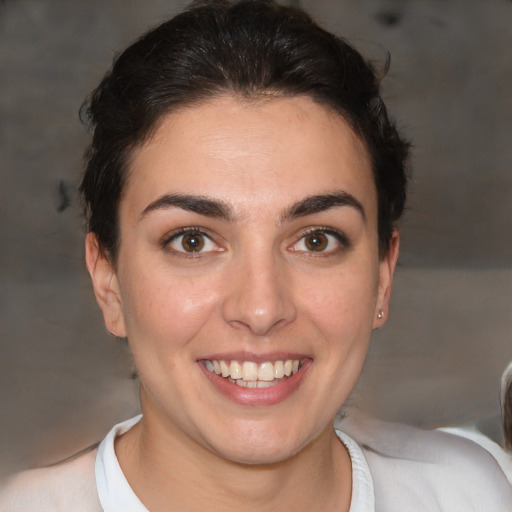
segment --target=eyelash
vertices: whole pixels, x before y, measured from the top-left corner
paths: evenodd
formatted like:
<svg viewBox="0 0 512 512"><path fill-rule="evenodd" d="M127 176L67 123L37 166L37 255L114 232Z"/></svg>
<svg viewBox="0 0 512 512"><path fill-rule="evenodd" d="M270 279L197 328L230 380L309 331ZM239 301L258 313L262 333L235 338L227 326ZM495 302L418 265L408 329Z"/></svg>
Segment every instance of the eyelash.
<svg viewBox="0 0 512 512"><path fill-rule="evenodd" d="M346 250L351 248L351 243L346 234L333 228L319 227L312 227L304 231L297 240L290 247L291 251L314 257L324 257L337 253L341 250ZM192 251L180 250L170 247L176 240L188 234L196 234L203 237L213 244L217 245L210 234L203 228L195 226L190 226L177 229L168 235L162 240L161 244L163 248L167 248L171 250L176 254L182 257L198 257L201 253L215 252L217 251ZM316 234L321 235L325 235L334 237L341 247L337 247L333 249L329 249L329 244L326 250L300 250L293 248L308 237ZM222 252L225 250L221 248L217 252Z"/></svg>
<svg viewBox="0 0 512 512"><path fill-rule="evenodd" d="M320 227L311 227L306 230L291 247L295 246L305 239L308 236L317 234L328 235L334 237L341 247L331 249L316 251L313 250L307 251L302 250L299 252L308 254L308 256L320 257L327 256L337 253L341 250L346 250L351 249L352 245L350 240L345 233L332 228Z"/></svg>
<svg viewBox="0 0 512 512"><path fill-rule="evenodd" d="M200 235L212 243L216 245L211 235L204 229L200 227L192 226L187 226L189 227L180 228L167 235L162 241L161 244L164 249L166 248L172 250L176 254L182 257L196 257L200 255L203 251L190 251L190 252L183 250L183 251L172 248L171 244L180 238L188 234ZM219 249L219 252L223 251L223 249ZM210 251L204 251L207 252L212 252Z"/></svg>

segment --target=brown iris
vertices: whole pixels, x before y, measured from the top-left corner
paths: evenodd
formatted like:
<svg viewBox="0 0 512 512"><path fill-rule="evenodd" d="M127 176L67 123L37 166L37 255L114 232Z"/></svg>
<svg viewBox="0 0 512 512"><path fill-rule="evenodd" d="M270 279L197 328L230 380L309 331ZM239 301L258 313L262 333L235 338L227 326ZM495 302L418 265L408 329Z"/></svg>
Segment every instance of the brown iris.
<svg viewBox="0 0 512 512"><path fill-rule="evenodd" d="M187 252L200 252L203 248L205 243L203 235L199 233L190 233L183 236L182 241L182 245L183 249Z"/></svg>
<svg viewBox="0 0 512 512"><path fill-rule="evenodd" d="M317 252L325 250L328 244L328 239L326 235L320 232L309 233L305 238L305 244L308 250Z"/></svg>

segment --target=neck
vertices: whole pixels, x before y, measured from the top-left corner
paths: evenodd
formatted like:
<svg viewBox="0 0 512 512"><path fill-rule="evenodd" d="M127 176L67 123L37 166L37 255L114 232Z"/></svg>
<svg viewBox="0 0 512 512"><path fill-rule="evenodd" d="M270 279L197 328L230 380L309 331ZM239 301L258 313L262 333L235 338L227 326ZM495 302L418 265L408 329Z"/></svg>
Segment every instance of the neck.
<svg viewBox="0 0 512 512"><path fill-rule="evenodd" d="M350 458L345 448L336 436L332 427L327 428L319 437L287 460L267 465L249 465L226 460L190 439L184 439L180 433L170 432L152 418L145 416L142 421L116 441L116 452L123 471L134 492L149 510L167 511L178 510L185 512L203 509L214 511L231 512L237 510L265 512L285 509L297 512L316 510L343 512L349 510L352 483Z"/></svg>

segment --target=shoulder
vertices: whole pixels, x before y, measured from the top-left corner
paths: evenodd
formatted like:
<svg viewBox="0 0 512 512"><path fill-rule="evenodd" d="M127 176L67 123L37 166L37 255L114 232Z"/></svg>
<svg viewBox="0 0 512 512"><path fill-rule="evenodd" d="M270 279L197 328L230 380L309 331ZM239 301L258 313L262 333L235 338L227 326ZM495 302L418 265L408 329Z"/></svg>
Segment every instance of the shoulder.
<svg viewBox="0 0 512 512"><path fill-rule="evenodd" d="M389 423L358 415L344 420L340 426L360 445L367 460L374 483L376 502L381 511L391 510L395 512L415 510L420 511L447 511L452 512L491 511L495 512L512 510L512 489L504 473L494 458L484 449L470 440L445 432L421 429L400 424Z"/></svg>
<svg viewBox="0 0 512 512"><path fill-rule="evenodd" d="M49 467L25 471L11 477L3 483L0 489L0 510L12 512L68 512L72 510L76 512L102 512L96 490L94 466L97 449L93 447L85 452L61 463Z"/></svg>
<svg viewBox="0 0 512 512"><path fill-rule="evenodd" d="M456 427L448 427L442 428L439 430L452 434L469 439L475 443L483 447L486 451L490 453L497 462L505 474L511 485L512 485L512 453L507 451L478 430L474 424L468 424Z"/></svg>

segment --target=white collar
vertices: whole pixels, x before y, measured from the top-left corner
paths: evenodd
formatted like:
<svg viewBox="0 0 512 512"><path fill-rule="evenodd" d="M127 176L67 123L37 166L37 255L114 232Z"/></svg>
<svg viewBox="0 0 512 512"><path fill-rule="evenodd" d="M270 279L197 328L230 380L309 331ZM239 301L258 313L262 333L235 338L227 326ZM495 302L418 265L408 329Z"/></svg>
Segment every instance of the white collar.
<svg viewBox="0 0 512 512"><path fill-rule="evenodd" d="M129 484L119 464L114 448L114 439L118 436L126 432L142 418L142 414L114 426L100 444L97 452L95 464L95 473L97 489L100 502L104 512L149 512L140 501Z"/></svg>
<svg viewBox="0 0 512 512"><path fill-rule="evenodd" d="M95 465L95 471L96 483L100 502L105 512L149 512L136 495L126 479L114 450L114 439L126 432L141 419L142 414L131 419L115 425L99 445ZM374 490L372 477L366 460L362 451L355 441L346 434L336 428L335 432L348 451L351 459L352 467L352 497L349 512L374 512L375 508Z"/></svg>

